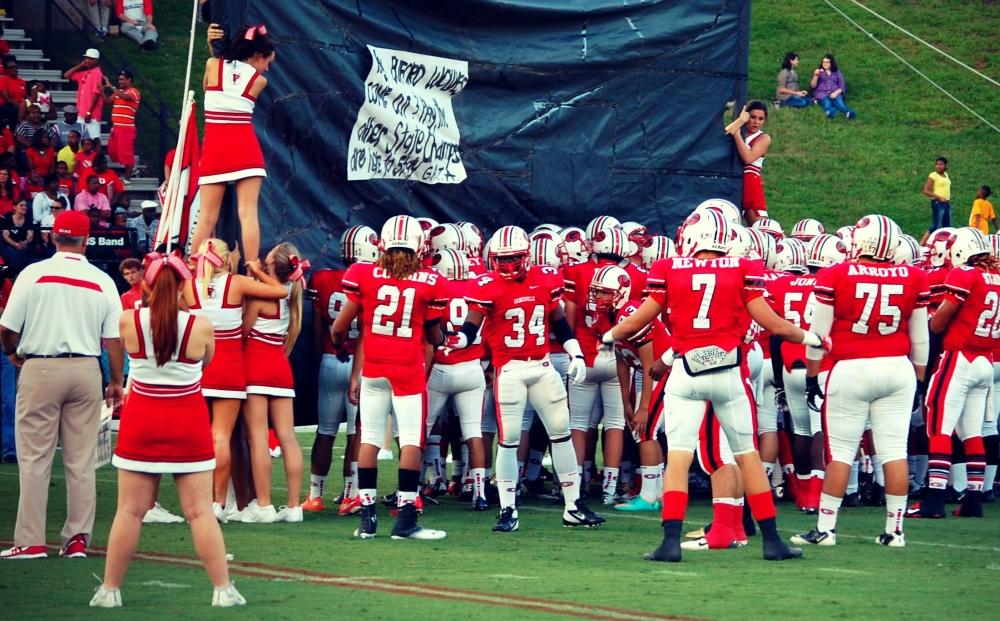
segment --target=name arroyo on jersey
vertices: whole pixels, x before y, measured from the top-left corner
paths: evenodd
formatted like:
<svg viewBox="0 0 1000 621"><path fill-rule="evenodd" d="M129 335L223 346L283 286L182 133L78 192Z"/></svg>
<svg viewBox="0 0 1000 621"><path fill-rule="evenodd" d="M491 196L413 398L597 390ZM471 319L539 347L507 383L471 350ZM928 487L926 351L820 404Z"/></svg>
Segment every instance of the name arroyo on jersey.
<svg viewBox="0 0 1000 621"><path fill-rule="evenodd" d="M905 266L887 267L883 267L850 263L848 274L851 276L866 276L889 277L907 277L909 274L909 268Z"/></svg>

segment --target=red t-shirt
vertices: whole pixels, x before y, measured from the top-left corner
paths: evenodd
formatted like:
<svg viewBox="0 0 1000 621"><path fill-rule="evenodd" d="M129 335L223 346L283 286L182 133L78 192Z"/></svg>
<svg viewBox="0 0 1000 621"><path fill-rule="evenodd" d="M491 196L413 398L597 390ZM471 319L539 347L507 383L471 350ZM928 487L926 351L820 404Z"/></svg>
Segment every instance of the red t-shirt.
<svg viewBox="0 0 1000 621"><path fill-rule="evenodd" d="M0 151L8 151L16 146L16 141L13 134L8 127L4 127L0 133Z"/></svg>
<svg viewBox="0 0 1000 621"><path fill-rule="evenodd" d="M4 74L0 76L0 90L11 90L14 100L7 102L5 97L0 94L0 102L18 105L27 98L26 81L20 77L14 78Z"/></svg>
<svg viewBox="0 0 1000 621"><path fill-rule="evenodd" d="M743 344L750 322L746 309L747 303L764 295L763 263L743 258L723 257L712 259L699 259L684 257L673 257L657 261L652 265L647 286L650 297L669 311L672 344L676 354L681 355L693 349L709 346L716 346L728 351Z"/></svg>
<svg viewBox="0 0 1000 621"><path fill-rule="evenodd" d="M120 299L122 304L123 310L131 310L140 308L142 301L142 293L141 284L137 284L132 286L129 290L122 294L121 293Z"/></svg>
<svg viewBox="0 0 1000 621"><path fill-rule="evenodd" d="M24 183L25 195L29 201L32 201L37 194L45 190L44 182L38 183L34 183L29 179Z"/></svg>
<svg viewBox="0 0 1000 621"><path fill-rule="evenodd" d="M90 168L80 174L77 190L79 192L85 191L88 177L96 176L99 179L99 191L106 195L110 200L113 196L121 193L125 191L124 186L119 176L114 171L109 169L99 173Z"/></svg>
<svg viewBox="0 0 1000 621"><path fill-rule="evenodd" d="M74 154L75 166L74 173L78 178L82 179L85 174L89 174L92 170L93 166L93 162L97 155L96 151L91 151L90 153L86 153L81 149Z"/></svg>
<svg viewBox="0 0 1000 621"><path fill-rule="evenodd" d="M930 297L927 274L919 268L911 266L885 266L859 263L851 261L832 266L818 273L813 290L817 303L833 306L834 321L830 335L833 345L829 355L833 361L851 359L909 355L911 346L908 329L909 319L914 309L927 307Z"/></svg>
<svg viewBox="0 0 1000 621"><path fill-rule="evenodd" d="M460 330L469 313L469 306L465 299L467 295L473 294L478 286L478 279L461 280L455 281L446 279L443 287L447 304L447 309L443 318L447 331L456 332ZM439 348L435 351L434 358L435 364L449 365L474 360L482 360L485 356L485 350L482 337L483 327L481 326L476 338L469 346L463 349L448 352L443 348Z"/></svg>
<svg viewBox="0 0 1000 621"><path fill-rule="evenodd" d="M72 197L75 193L75 183L71 176L64 177L59 177L59 187L62 193L68 197Z"/></svg>
<svg viewBox="0 0 1000 621"><path fill-rule="evenodd" d="M45 149L44 153L40 152L32 146L26 152L26 156L28 160L30 169L38 173L40 176L45 177L55 172L56 157L55 150L51 147Z"/></svg>
<svg viewBox="0 0 1000 621"><path fill-rule="evenodd" d="M343 292L342 282L344 270L324 269L313 272L311 276L311 286L316 292L316 297L314 301L314 311L322 318L324 326L322 349L322 354L336 354L329 328L337 318L347 300L347 295ZM345 344L346 351L352 355L356 350L357 342L360 335L358 320L356 317L350 326Z"/></svg>
<svg viewBox="0 0 1000 621"><path fill-rule="evenodd" d="M0 198L0 216L4 216L12 212L14 204L14 199L8 198Z"/></svg>
<svg viewBox="0 0 1000 621"><path fill-rule="evenodd" d="M486 319L483 333L492 358L493 366L498 369L511 360L539 360L549 353L548 345L550 329L549 315L558 305L562 298L563 282L558 270L552 268L532 266L521 281L504 279L492 272L478 278L472 292L465 297L470 309L483 313Z"/></svg>
<svg viewBox="0 0 1000 621"><path fill-rule="evenodd" d="M943 345L944 349L976 354L988 354L997 348L1000 337L1000 275L969 266L961 266L951 270L945 283L945 290L942 301L948 301L957 306L958 310L946 329Z"/></svg>

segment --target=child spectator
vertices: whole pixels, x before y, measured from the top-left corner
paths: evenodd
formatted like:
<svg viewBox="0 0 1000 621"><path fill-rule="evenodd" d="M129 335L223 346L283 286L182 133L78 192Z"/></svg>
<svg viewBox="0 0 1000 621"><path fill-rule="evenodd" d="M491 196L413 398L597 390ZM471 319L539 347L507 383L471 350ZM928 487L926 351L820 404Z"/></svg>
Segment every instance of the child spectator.
<svg viewBox="0 0 1000 621"><path fill-rule="evenodd" d="M109 199L109 201L114 199L116 195L125 191L125 187L117 173L108 168L108 155L101 154L95 157L93 161L93 166L88 172L84 173L79 176L78 188L82 191L87 182L90 177L97 177L99 181L101 190Z"/></svg>
<svg viewBox="0 0 1000 621"><path fill-rule="evenodd" d="M21 113L22 117L26 115L28 107L32 105L37 105L42 113L42 117L47 120L55 120L56 116L55 110L52 107L52 96L48 89L47 83L43 81L38 81L33 83L29 90L28 95L21 105Z"/></svg>
<svg viewBox="0 0 1000 621"><path fill-rule="evenodd" d="M797 107L804 107L810 104L811 100L807 98L808 92L800 89L799 80L796 69L800 61L799 55L793 52L786 53L777 77L776 93L774 103L776 109L782 106Z"/></svg>
<svg viewBox="0 0 1000 621"><path fill-rule="evenodd" d="M932 212L932 220L928 235L941 227L951 227L951 208L950 203L951 193L950 189L951 180L947 172L948 160L944 157L938 157L935 162L935 170L929 174L923 189L923 194L931 199L930 204Z"/></svg>
<svg viewBox="0 0 1000 621"><path fill-rule="evenodd" d="M77 194L74 200L73 209L76 211L83 211L88 212L92 209L96 209L98 213L106 208L110 212L110 203L107 196L100 189L100 184L97 177L92 176L87 180L85 189Z"/></svg>
<svg viewBox="0 0 1000 621"><path fill-rule="evenodd" d="M838 111L843 113L848 120L856 118L856 112L847 106L844 97L846 93L846 85L842 74L832 53L828 53L822 59L820 65L813 73L811 84L813 91L813 99L820 103L828 119L834 119Z"/></svg>
<svg viewBox="0 0 1000 621"><path fill-rule="evenodd" d="M74 174L78 179L82 179L83 175L88 175L92 169L94 161L97 156L94 139L87 137L81 138L80 146L74 156L75 163Z"/></svg>
<svg viewBox="0 0 1000 621"><path fill-rule="evenodd" d="M969 226L979 229L985 235L989 235L990 230L991 221L995 230L997 228L996 215L993 207L991 203L988 199L992 192L990 186L982 185L977 192L976 199L973 204L970 216Z"/></svg>
<svg viewBox="0 0 1000 621"><path fill-rule="evenodd" d="M26 155L29 165L29 170L38 173L41 177L46 177L55 172L56 156L55 149L51 147L51 138L48 132L38 132L33 136L31 146L27 151Z"/></svg>
<svg viewBox="0 0 1000 621"><path fill-rule="evenodd" d="M67 163L64 161L58 161L56 165L56 175L58 179L59 193L64 196L71 198L75 193L76 183L70 174Z"/></svg>

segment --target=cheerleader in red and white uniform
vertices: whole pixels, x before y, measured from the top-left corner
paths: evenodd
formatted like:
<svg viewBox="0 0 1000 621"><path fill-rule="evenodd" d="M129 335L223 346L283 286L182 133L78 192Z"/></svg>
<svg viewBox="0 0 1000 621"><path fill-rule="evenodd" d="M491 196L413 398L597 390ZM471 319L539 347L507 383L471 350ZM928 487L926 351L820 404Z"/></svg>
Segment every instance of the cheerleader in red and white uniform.
<svg viewBox="0 0 1000 621"><path fill-rule="evenodd" d="M256 101L268 84L263 75L275 59L275 48L263 24L255 26L244 26L235 32L221 57L216 57L213 43L224 39L225 33L216 23L208 28L208 45L214 57L207 59L204 77L205 98L204 103L205 131L201 153L199 182L201 197L199 220L192 240L192 248L198 248L204 239L213 236L227 183L235 180L244 257L247 262L257 260L259 252L259 228L257 206L261 184L266 174L263 155L252 125L252 117Z"/></svg>
<svg viewBox="0 0 1000 621"><path fill-rule="evenodd" d="M149 307L124 311L118 325L131 362L131 390L122 413L118 442L111 462L118 470L118 508L109 534L104 581L89 605L96 607L118 607L122 605L119 588L139 540L143 516L152 502L160 475L173 473L183 511L190 524L195 547L214 586L213 607L246 604L229 580L223 535L211 511L210 483L215 463L208 409L201 393L202 364L211 362L214 350L212 322L179 309L183 283L191 278L190 272L179 256L154 257L143 278L149 297Z"/></svg>
<svg viewBox="0 0 1000 621"><path fill-rule="evenodd" d="M229 248L225 241L210 238L202 243L193 258L197 263L196 280L187 282L186 293L192 315L208 318L214 326L215 355L211 363L204 368L202 380L202 393L209 400L212 416L212 432L215 448L216 465L213 486L213 512L220 522L226 522L226 499L232 468L230 441L246 392L245 364L243 353L243 304L245 299L279 300L288 295L285 287L261 268L259 261L248 262L248 270L253 277L232 274Z"/></svg>
<svg viewBox="0 0 1000 621"><path fill-rule="evenodd" d="M247 305L242 328L246 336L245 359L247 399L244 409L245 422L249 438L254 482L257 497L242 513L242 522L302 522L302 509L299 502L303 468L303 456L294 432L293 405L292 399L295 395L292 371L288 358L301 329L304 276L309 267L308 261L300 260L295 246L286 242L275 247L265 259L268 273L283 285L287 295L280 300L253 300ZM275 511L270 498L271 463L268 448L268 418L275 431L282 450L288 489L287 506Z"/></svg>
<svg viewBox="0 0 1000 621"><path fill-rule="evenodd" d="M733 138L738 153L744 165L742 207L747 225L751 225L758 219L768 217L762 178L763 161L771 143L771 137L761 129L767 119L768 113L766 104L756 100L748 103L734 122L725 129ZM745 123L748 134L744 137L740 130Z"/></svg>

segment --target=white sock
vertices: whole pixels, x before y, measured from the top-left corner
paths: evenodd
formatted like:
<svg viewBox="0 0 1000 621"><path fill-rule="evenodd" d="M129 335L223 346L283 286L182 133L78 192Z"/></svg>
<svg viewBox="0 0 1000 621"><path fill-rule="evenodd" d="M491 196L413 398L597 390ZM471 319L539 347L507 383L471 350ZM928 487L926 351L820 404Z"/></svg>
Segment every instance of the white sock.
<svg viewBox="0 0 1000 621"><path fill-rule="evenodd" d="M231 479L230 479L227 490L226 507L234 507L238 508L235 494L235 490Z"/></svg>
<svg viewBox="0 0 1000 621"><path fill-rule="evenodd" d="M883 471L881 459L877 455L871 457L875 483L884 488L885 484L884 469Z"/></svg>
<svg viewBox="0 0 1000 621"><path fill-rule="evenodd" d="M894 495L886 494L886 511L885 532L890 534L895 533L902 533L903 527L903 521L906 508L907 499L907 495Z"/></svg>
<svg viewBox="0 0 1000 621"><path fill-rule="evenodd" d="M543 451L531 450L529 453L525 474L525 479L529 481L533 481L539 478L542 462L544 455Z"/></svg>
<svg viewBox="0 0 1000 621"><path fill-rule="evenodd" d="M662 483L659 466L640 466L639 470L641 479L641 484L640 495L642 499L651 504L655 503L660 497L659 489Z"/></svg>
<svg viewBox="0 0 1000 621"><path fill-rule="evenodd" d="M847 487L845 493L850 494L857 493L859 488L858 478L859 476L860 465L858 461L854 461L852 464Z"/></svg>
<svg viewBox="0 0 1000 621"><path fill-rule="evenodd" d="M495 463L497 472L496 484L498 489L501 508L514 507L516 500L517 462L517 448L502 445L498 447Z"/></svg>
<svg viewBox="0 0 1000 621"><path fill-rule="evenodd" d="M620 469L618 468L613 468L605 467L603 470L603 475L602 490L604 498L613 497L616 493Z"/></svg>
<svg viewBox="0 0 1000 621"><path fill-rule="evenodd" d="M998 467L997 465L986 465L984 473L984 478L983 491L986 492L992 491L996 479Z"/></svg>
<svg viewBox="0 0 1000 621"><path fill-rule="evenodd" d="M773 463L763 463L764 471L767 478L771 479L774 472L775 468Z"/></svg>
<svg viewBox="0 0 1000 621"><path fill-rule="evenodd" d="M370 489L360 489L360 496L362 505L365 506L374 505L377 500L377 491L374 487Z"/></svg>
<svg viewBox="0 0 1000 621"><path fill-rule="evenodd" d="M830 531L836 528L838 514L843 499L822 493L820 494L819 516L817 526L818 531Z"/></svg>
<svg viewBox="0 0 1000 621"><path fill-rule="evenodd" d="M580 489L580 475L576 463L576 456L571 442L567 438L562 441L553 442L551 451L553 467L558 475L563 495L565 507L569 509L575 509L575 503L579 499Z"/></svg>
<svg viewBox="0 0 1000 621"><path fill-rule="evenodd" d="M470 472L473 484L473 498L485 498L485 483L486 479L485 472L485 468L472 468Z"/></svg>
<svg viewBox="0 0 1000 621"><path fill-rule="evenodd" d="M351 461L351 474L345 478L344 499L352 499L358 496L358 466L356 461Z"/></svg>
<svg viewBox="0 0 1000 621"><path fill-rule="evenodd" d="M822 470L815 469L811 471L811 477L815 477L821 479L821 480L825 479L825 472L826 471Z"/></svg>
<svg viewBox="0 0 1000 621"><path fill-rule="evenodd" d="M397 507L402 507L409 504L415 504L418 492L414 491L410 491L406 492L402 491L397 491Z"/></svg>
<svg viewBox="0 0 1000 621"><path fill-rule="evenodd" d="M952 464L949 474L949 479L954 490L958 492L964 492L968 486L966 467L966 463L960 463L956 464Z"/></svg>
<svg viewBox="0 0 1000 621"><path fill-rule="evenodd" d="M322 475L310 474L310 488L309 499L322 498L323 494L325 481L327 477L326 475Z"/></svg>

